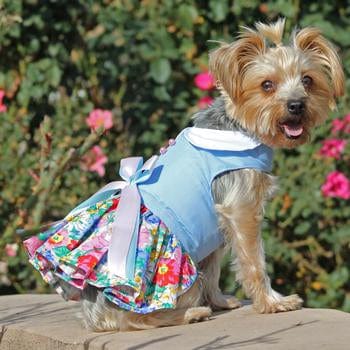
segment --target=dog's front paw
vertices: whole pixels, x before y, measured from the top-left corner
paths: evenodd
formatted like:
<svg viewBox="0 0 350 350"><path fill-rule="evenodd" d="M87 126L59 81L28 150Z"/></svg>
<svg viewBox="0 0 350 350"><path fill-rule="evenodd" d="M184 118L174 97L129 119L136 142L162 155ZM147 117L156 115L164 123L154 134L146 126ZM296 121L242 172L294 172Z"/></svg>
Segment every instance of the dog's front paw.
<svg viewBox="0 0 350 350"><path fill-rule="evenodd" d="M301 309L303 302L303 300L296 294L291 295L287 296L283 296L276 293L268 296L261 301L254 303L254 308L260 313L272 313L283 312Z"/></svg>
<svg viewBox="0 0 350 350"><path fill-rule="evenodd" d="M233 296L229 295L218 294L210 300L210 304L211 304L214 310L224 310L235 309L241 307L241 305L240 301Z"/></svg>

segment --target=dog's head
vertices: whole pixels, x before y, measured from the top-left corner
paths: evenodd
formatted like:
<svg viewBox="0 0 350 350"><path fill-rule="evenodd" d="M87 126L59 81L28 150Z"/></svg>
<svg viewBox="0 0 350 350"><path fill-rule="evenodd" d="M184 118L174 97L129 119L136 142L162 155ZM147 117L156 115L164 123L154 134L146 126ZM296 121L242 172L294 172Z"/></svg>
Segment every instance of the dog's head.
<svg viewBox="0 0 350 350"><path fill-rule="evenodd" d="M323 122L331 109L335 108L335 98L344 94L344 75L340 61L336 51L330 42L323 37L318 29L308 27L293 33L290 45L282 45L282 38L285 19L281 19L270 25L256 23L256 30L245 28L236 41L230 44L223 44L210 54L210 69L217 80L218 85L222 92L227 98L227 106L230 116L236 119L240 125L256 135L266 144L273 147L294 147L308 141L312 127ZM270 41L274 45L268 45L266 41Z"/></svg>

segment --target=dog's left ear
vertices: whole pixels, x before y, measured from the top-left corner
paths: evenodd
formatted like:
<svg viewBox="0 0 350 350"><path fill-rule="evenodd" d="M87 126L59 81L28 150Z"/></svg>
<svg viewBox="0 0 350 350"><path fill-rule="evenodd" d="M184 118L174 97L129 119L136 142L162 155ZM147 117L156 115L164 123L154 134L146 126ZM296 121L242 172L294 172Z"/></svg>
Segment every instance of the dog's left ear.
<svg viewBox="0 0 350 350"><path fill-rule="evenodd" d="M241 91L240 86L244 72L250 63L259 55L265 52L265 42L263 37L260 33L245 27L238 40L230 44L223 44L217 49L211 52L209 56L209 68L216 79L218 87L224 90L234 102L239 96Z"/></svg>
<svg viewBox="0 0 350 350"><path fill-rule="evenodd" d="M294 47L298 48L304 51L308 51L318 59L326 70L334 90L334 97L343 96L345 87L344 84L344 74L340 59L334 46L325 38L321 34L320 29L308 27L301 30L294 35Z"/></svg>

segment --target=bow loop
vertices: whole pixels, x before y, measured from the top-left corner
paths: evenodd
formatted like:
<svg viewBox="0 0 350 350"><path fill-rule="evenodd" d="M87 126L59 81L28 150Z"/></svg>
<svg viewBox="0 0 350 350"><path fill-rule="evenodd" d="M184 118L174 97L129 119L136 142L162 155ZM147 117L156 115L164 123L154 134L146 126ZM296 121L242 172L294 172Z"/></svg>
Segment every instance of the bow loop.
<svg viewBox="0 0 350 350"><path fill-rule="evenodd" d="M129 183L131 183L135 178L142 168L143 164L143 158L141 157L129 157L121 160L119 174L123 179Z"/></svg>
<svg viewBox="0 0 350 350"><path fill-rule="evenodd" d="M121 160L121 165L119 173L122 178L130 185L134 184L138 184L147 181L150 177L152 173L154 167L159 156L153 156L143 164L143 157L132 157L126 158Z"/></svg>

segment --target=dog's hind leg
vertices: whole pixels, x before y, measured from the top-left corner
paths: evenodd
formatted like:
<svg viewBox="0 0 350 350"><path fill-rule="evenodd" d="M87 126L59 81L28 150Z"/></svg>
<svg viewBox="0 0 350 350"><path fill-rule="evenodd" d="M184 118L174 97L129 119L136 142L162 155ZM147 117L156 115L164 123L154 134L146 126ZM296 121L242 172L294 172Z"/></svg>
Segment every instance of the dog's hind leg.
<svg viewBox="0 0 350 350"><path fill-rule="evenodd" d="M177 302L177 308L170 310L161 310L146 314L127 313L125 316L126 324L127 328L120 330L133 330L154 328L166 326L171 326L187 324L208 319L212 313L210 307L200 306L202 298L202 286L201 288L202 279L200 275L198 279L195 283L187 292L180 296Z"/></svg>
<svg viewBox="0 0 350 350"><path fill-rule="evenodd" d="M118 331L123 323L124 311L116 307L106 299L102 292L96 288L89 285L83 292L83 298L80 316L85 327L91 330L96 332L105 331L111 331L115 330Z"/></svg>
<svg viewBox="0 0 350 350"><path fill-rule="evenodd" d="M199 278L189 291L179 297L176 309L160 310L152 312L148 314L140 314L122 310L116 307L111 303L107 301L101 291L91 288L84 293L84 299L82 307L83 321L86 327L95 331L109 331L113 330L122 331L138 330L169 326L186 324L207 319L211 316L211 309L208 307L200 307L201 297L201 291Z"/></svg>
<svg viewBox="0 0 350 350"><path fill-rule="evenodd" d="M202 306L204 307L199 307L185 308L170 310L161 310L157 311L147 314L139 314L128 312L125 316L124 320L126 321L120 329L121 331L138 330L155 328L167 326L171 326L182 325L202 321L208 319L211 315L211 308Z"/></svg>

